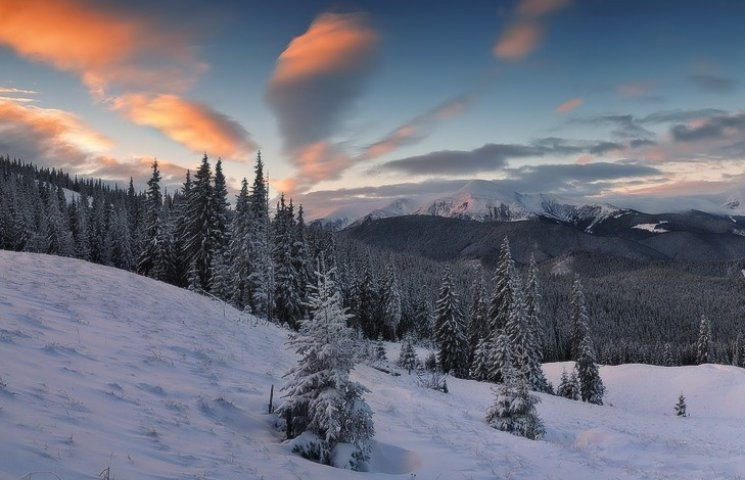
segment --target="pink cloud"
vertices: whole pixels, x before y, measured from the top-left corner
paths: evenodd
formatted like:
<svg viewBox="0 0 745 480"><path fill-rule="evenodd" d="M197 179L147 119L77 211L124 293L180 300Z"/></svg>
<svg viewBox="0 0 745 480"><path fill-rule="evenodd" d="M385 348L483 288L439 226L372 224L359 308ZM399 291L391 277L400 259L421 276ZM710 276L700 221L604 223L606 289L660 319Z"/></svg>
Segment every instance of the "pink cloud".
<svg viewBox="0 0 745 480"><path fill-rule="evenodd" d="M556 107L554 111L561 114L569 112L581 106L585 101L581 98L573 98L566 101Z"/></svg>

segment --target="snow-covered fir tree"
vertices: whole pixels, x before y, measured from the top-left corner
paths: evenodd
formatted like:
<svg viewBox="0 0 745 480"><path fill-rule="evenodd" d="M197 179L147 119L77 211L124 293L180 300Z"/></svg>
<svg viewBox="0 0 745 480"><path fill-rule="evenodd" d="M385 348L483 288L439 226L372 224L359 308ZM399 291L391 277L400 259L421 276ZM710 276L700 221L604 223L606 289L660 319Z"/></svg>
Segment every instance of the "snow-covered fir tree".
<svg viewBox="0 0 745 480"><path fill-rule="evenodd" d="M225 254L221 253L215 252L212 257L210 272L209 289L210 294L218 298L225 300L229 300L229 277L227 264Z"/></svg>
<svg viewBox="0 0 745 480"><path fill-rule="evenodd" d="M473 360L471 364L470 375L473 379L481 381L490 379L490 375L489 371L491 355L492 355L490 347L492 343L489 339L482 337L477 344L477 345Z"/></svg>
<svg viewBox="0 0 745 480"><path fill-rule="evenodd" d="M743 335L742 331L738 331L738 332L733 343L732 352L732 365L734 366L741 367L745 366L745 339Z"/></svg>
<svg viewBox="0 0 745 480"><path fill-rule="evenodd" d="M382 335L379 336L376 342L375 349L375 359L378 361L387 361L387 355L385 346Z"/></svg>
<svg viewBox="0 0 745 480"><path fill-rule="evenodd" d="M398 361L399 366L407 370L409 374L417 368L418 359L416 354L411 336L407 334L404 338L401 345L401 349Z"/></svg>
<svg viewBox="0 0 745 480"><path fill-rule="evenodd" d="M499 258L493 281L493 292L488 310L488 326L490 334L493 335L505 327L511 310L514 299L512 288L514 284L513 280L516 275L516 270L514 262L512 258L509 240L505 237L500 247Z"/></svg>
<svg viewBox="0 0 745 480"><path fill-rule="evenodd" d="M585 337L587 333L588 323L588 316L584 291L578 274L572 286L570 305L570 359L577 360L579 356L579 348L582 341Z"/></svg>
<svg viewBox="0 0 745 480"><path fill-rule="evenodd" d="M511 342L506 334L502 333L492 337L492 344L489 350L490 356L488 363L488 373L487 378L491 381L497 383L504 382L505 374L509 369L514 369L515 365L515 361L511 346ZM517 370L514 374L521 374Z"/></svg>
<svg viewBox="0 0 745 480"><path fill-rule="evenodd" d="M575 367L570 375L563 368L559 386L556 393L559 396L573 400L580 400L580 387Z"/></svg>
<svg viewBox="0 0 745 480"><path fill-rule="evenodd" d="M485 292L482 284L478 282L474 289L473 299L469 315L468 333L469 353L468 361L472 368L475 364L475 357L481 341L485 337L489 335L488 331Z"/></svg>
<svg viewBox="0 0 745 480"><path fill-rule="evenodd" d="M228 227L230 220L230 214L226 181L222 168L222 160L218 158L215 168L214 181L213 186L212 205L214 224L211 231L212 237L212 255L223 255L227 252L230 241L230 232Z"/></svg>
<svg viewBox="0 0 745 480"><path fill-rule="evenodd" d="M712 361L712 332L711 325L707 317L702 314L699 325L699 330L696 348L696 360L698 364L708 363Z"/></svg>
<svg viewBox="0 0 745 480"><path fill-rule="evenodd" d="M535 408L540 399L529 391L524 375L521 375L510 365L504 372L504 381L498 388L494 404L488 410L486 414L486 421L493 428L530 439L537 439L542 437L545 432L544 428Z"/></svg>
<svg viewBox="0 0 745 480"><path fill-rule="evenodd" d="M536 391L549 392L550 388L542 369L543 347L544 336L543 331L543 324L541 318L541 298L538 274L538 269L535 257L531 255L529 266L527 283L525 289L524 301L525 307L525 354L527 363L526 368L530 388Z"/></svg>
<svg viewBox="0 0 745 480"><path fill-rule="evenodd" d="M301 321L299 332L291 336L290 344L299 357L297 365L288 373L289 381L283 388L284 400L277 412L287 420L287 432L294 450L304 456L321 462L343 468L360 469L370 457L374 432L372 413L363 397L366 388L348 378L354 361L354 345L353 332L347 325L350 315L343 306L341 296L333 280L334 269L327 270L322 259L316 272L317 282L310 289L308 301L309 317Z"/></svg>
<svg viewBox="0 0 745 480"><path fill-rule="evenodd" d="M252 229L252 214L249 204L248 180L243 178L240 191L236 198L235 208L231 225L230 254L231 261L230 266L231 290L231 301L238 308L242 309L247 307L251 308L254 302L252 296L253 292L250 287L249 278L252 263L250 247L250 236L254 233Z"/></svg>
<svg viewBox="0 0 745 480"><path fill-rule="evenodd" d="M390 340L395 339L398 326L401 320L401 296L399 284L395 271L390 264L386 266L385 273L381 288L380 297L380 302L382 303L384 324L385 326L382 333L384 337Z"/></svg>
<svg viewBox="0 0 745 480"><path fill-rule="evenodd" d="M189 264L193 263L198 275L200 290L207 290L209 283L209 274L211 262L211 257L215 249L214 243L215 239L214 227L215 229L214 193L211 170L207 155L204 155L200 166L196 174L186 201L186 225L183 242L184 254L185 259Z"/></svg>
<svg viewBox="0 0 745 480"><path fill-rule="evenodd" d="M157 277L152 274L159 257L163 253L158 242L161 240L161 219L162 197L160 189L160 182L161 178L157 161L154 161L152 167L153 170L151 178L147 182L144 225L141 250L137 263L137 272L143 275L150 276L163 280L163 278Z"/></svg>
<svg viewBox="0 0 745 480"><path fill-rule="evenodd" d="M273 256L275 267L275 277L274 308L276 319L280 324L286 324L293 328L297 327L303 308L302 301L301 274L297 269L298 265L294 258L295 240L295 230L293 206L285 203L284 195L282 195L278 204L273 224L274 239Z"/></svg>
<svg viewBox="0 0 745 480"><path fill-rule="evenodd" d="M595 362L595 352L589 332L587 332L580 344L578 358L576 362L577 375L579 380L580 388L580 394L582 401L602 405L605 392L605 388L601 379L598 368Z"/></svg>
<svg viewBox="0 0 745 480"><path fill-rule="evenodd" d="M462 378L468 376L467 351L467 340L465 336L463 317L461 312L457 294L455 292L451 272L447 271L443 279L436 304L435 323L435 337L438 348L438 360L440 367L444 373L449 373Z"/></svg>
<svg viewBox="0 0 745 480"><path fill-rule="evenodd" d="M675 412L677 416L684 417L688 416L687 411L686 399L685 398L683 394L681 393L675 406Z"/></svg>

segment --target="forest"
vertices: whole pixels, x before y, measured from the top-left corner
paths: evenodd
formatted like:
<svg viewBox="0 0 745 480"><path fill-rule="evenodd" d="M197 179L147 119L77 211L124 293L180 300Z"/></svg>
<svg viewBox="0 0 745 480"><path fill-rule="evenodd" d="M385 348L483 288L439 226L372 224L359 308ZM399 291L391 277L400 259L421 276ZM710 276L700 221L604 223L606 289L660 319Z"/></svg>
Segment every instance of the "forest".
<svg viewBox="0 0 745 480"><path fill-rule="evenodd" d="M419 343L442 346L443 340L437 320L437 303L445 284L450 285L455 324L450 326L450 336L462 338L460 376L470 375L480 339L494 333L486 320L497 315L489 312L505 276L498 273L510 251L503 246L498 260L487 263L451 258L433 259L418 254L370 245L350 235L306 223L302 206L283 196L270 201L262 156L258 155L251 182L244 178L239 194L230 199L220 160L212 167L206 154L193 175L189 171L180 190L165 194L156 161L145 191L137 191L131 181L126 190L103 180L72 177L63 171L40 168L9 157L0 158L0 248L73 257L134 272L208 295L292 329L307 315L308 289L320 254L333 261L343 304L351 312L348 324L366 339L407 340ZM700 264L670 261L638 262L574 251L560 257L514 264L514 275L522 285L533 285L532 301L538 306L534 326L540 361L563 361L573 357L573 325L576 319L576 274L580 274L589 331L600 364L638 363L677 365L710 362L744 365L742 276L737 261ZM556 273L559 260L574 265L573 271Z"/></svg>

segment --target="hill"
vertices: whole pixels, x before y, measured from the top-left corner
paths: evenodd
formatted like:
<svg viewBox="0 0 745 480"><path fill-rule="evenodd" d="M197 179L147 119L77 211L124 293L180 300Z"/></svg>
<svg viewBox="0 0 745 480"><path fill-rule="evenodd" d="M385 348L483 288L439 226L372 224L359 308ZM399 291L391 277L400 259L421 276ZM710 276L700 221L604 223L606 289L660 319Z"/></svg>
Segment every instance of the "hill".
<svg viewBox="0 0 745 480"><path fill-rule="evenodd" d="M353 376L372 390L366 397L375 414L377 445L369 472L353 473L311 463L288 452L266 411L270 385L278 387L295 356L285 348L287 332L208 298L121 270L54 256L0 251L0 375L6 385L0 392L0 479L19 479L30 472L52 472L65 480L94 478L109 464L116 479L374 479L407 478L415 471L418 479L445 478L489 479L498 478L544 479L737 478L745 474L745 456L740 445L745 433L745 370L726 366L670 367L631 365L600 368L608 390L607 406L597 407L543 394L539 410L548 430L545 440L530 441L490 429L482 419L493 398L490 384L449 378L450 394L425 389L405 373L397 378L360 364ZM672 407L681 391L686 394L692 418L674 418ZM555 384L564 364L546 364L543 369ZM388 357L395 358L399 345L388 344ZM51 478L37 473L31 479Z"/></svg>

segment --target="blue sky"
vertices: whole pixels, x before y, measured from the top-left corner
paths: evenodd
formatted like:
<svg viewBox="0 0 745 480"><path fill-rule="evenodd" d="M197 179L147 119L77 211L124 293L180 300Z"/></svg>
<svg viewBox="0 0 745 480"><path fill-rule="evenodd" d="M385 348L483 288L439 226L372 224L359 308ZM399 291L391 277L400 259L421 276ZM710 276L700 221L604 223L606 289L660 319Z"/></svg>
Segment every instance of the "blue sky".
<svg viewBox="0 0 745 480"><path fill-rule="evenodd" d="M595 197L686 195L724 191L742 184L745 125L743 103L745 3L734 1L531 0L454 2L409 1L198 2L194 0L149 2L5 0L0 15L0 151L33 162L116 180L145 180L151 159L158 157L169 182L176 185L205 152L212 158L221 157L234 184L251 173L256 151L261 148L275 192L283 189L321 214L333 206L390 197L389 191L416 193L439 188L445 180L494 179L529 190Z"/></svg>

